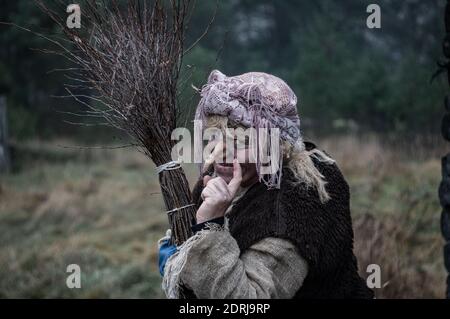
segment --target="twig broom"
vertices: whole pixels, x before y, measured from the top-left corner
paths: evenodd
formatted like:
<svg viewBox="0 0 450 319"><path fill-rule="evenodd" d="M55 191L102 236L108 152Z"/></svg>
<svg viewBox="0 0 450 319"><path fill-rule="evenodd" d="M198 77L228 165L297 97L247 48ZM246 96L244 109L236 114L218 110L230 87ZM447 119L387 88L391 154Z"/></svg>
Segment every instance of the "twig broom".
<svg viewBox="0 0 450 319"><path fill-rule="evenodd" d="M123 1L102 1L86 0L82 7L82 29L69 29L63 19L41 0L36 0L38 6L60 26L68 40L68 44L62 41L50 40L60 49L60 53L76 65L74 80L80 83L81 88L96 92L97 95L87 96L95 103L87 103L73 94L75 98L87 106L89 115L102 117L111 125L129 134L146 155L150 157L158 168L160 185L172 232L172 240L177 246L191 236L191 224L195 217L195 212L187 179L179 163L172 161L171 152L174 143L171 139L171 133L176 126L177 114L177 87L183 55L184 33L193 8L190 0L167 1L153 0L151 6L148 1L130 0L123 5Z"/></svg>

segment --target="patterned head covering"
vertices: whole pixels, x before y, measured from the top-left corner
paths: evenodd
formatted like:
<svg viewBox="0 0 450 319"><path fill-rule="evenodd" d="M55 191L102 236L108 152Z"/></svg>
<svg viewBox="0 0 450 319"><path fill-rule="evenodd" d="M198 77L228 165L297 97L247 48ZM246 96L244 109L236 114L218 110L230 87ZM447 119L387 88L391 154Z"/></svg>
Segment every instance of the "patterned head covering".
<svg viewBox="0 0 450 319"><path fill-rule="evenodd" d="M297 110L297 97L288 85L281 79L269 74L258 72L251 72L236 76L228 77L219 71L214 69L208 77L208 82L202 88L200 93L201 99L196 111L195 120L202 120L204 125L208 116L216 115L225 116L235 124L239 124L245 127L264 128L270 129L275 128L279 129L281 139L287 141L295 147L299 148L303 147L300 131L300 122ZM267 178L259 177L271 188L279 188L281 180L281 169ZM261 164L257 162L257 168L259 173Z"/></svg>
<svg viewBox="0 0 450 319"><path fill-rule="evenodd" d="M300 121L297 112L297 98L295 94L287 84L281 79L269 74L258 72L251 72L236 76L228 77L219 71L214 69L211 73L208 79L208 83L204 85L201 91L201 100L198 106L195 118L204 120L206 116L215 115L227 116L232 122L248 127L263 128L261 127L269 128L276 127L280 129L280 137L294 145L300 137Z"/></svg>

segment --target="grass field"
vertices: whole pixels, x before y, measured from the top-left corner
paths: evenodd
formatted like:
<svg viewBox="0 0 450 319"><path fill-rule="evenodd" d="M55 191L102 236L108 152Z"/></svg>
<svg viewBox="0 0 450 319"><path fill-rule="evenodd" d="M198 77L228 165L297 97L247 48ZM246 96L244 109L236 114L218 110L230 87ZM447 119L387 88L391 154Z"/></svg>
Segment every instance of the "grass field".
<svg viewBox="0 0 450 319"><path fill-rule="evenodd" d="M158 183L151 162L141 154L132 149L73 149L60 146L74 144L68 141L57 141L49 143L36 141L14 146L16 162L12 174L0 176L0 297L125 298L164 298L160 287L161 279L157 270L157 256L156 243L168 227ZM360 137L342 136L317 140L317 144L336 159L350 185L352 194L352 210L355 232L355 250L360 263L361 275L366 276L366 266L373 263L380 264L383 288L375 290L378 298L443 298L445 275L442 258L442 240L439 229L440 208L437 196L437 189L440 178L440 156L448 152L438 138L398 142L387 141L375 136ZM68 289L66 285L66 266L73 263L80 265L82 273L82 289ZM188 164L186 171L191 181L196 179L196 167Z"/></svg>

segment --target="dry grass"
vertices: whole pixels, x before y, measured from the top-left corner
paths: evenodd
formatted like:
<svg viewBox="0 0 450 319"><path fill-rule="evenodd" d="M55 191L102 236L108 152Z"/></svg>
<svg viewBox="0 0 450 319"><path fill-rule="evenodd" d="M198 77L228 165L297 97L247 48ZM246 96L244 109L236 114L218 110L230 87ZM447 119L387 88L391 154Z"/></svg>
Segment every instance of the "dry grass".
<svg viewBox="0 0 450 319"><path fill-rule="evenodd" d="M347 136L324 139L320 145L334 156L351 186L352 198L352 210L355 234L355 252L358 258L361 276L367 277L366 269L368 264L377 264L381 267L382 289L375 289L376 298L443 298L445 293L445 273L442 254L443 241L439 229L440 209L437 193L437 189L440 178L440 156L445 154L445 143L440 138L426 137L407 140L387 141L375 136Z"/></svg>
<svg viewBox="0 0 450 319"><path fill-rule="evenodd" d="M145 156L132 150L69 150L54 145L71 143L59 141L51 144L36 142L21 146L15 154L19 155L18 170L8 176L0 176L0 297L98 297L149 298L162 297L156 263L156 242L168 227L167 219L163 212L163 203L153 165ZM445 274L442 263L442 241L439 230L440 209L437 197L437 188L440 178L440 155L446 153L442 143L383 143L375 136L362 137L345 136L323 139L317 144L335 158L350 184L352 193L352 209L355 232L355 249L363 276L368 263L381 265L383 288L375 290L378 298L443 298ZM71 289L66 288L66 266L71 263L80 264L82 271L82 289ZM196 178L195 165L188 165L187 172L191 182Z"/></svg>

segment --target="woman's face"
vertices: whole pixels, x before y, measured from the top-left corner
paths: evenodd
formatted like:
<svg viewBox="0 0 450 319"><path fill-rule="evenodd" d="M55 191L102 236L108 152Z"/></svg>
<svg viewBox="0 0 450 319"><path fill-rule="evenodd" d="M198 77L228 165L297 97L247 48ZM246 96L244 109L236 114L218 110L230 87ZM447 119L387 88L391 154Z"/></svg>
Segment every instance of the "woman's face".
<svg viewBox="0 0 450 319"><path fill-rule="evenodd" d="M258 176L255 163L250 160L251 153L249 149L249 145L248 138L235 136L228 140L228 145L234 145L233 149L229 151L226 146L227 144L226 140L231 138L228 136L223 144L221 143L222 152L220 152L222 159L221 161L217 160L214 161L214 168L216 175L222 177L228 184L233 177L233 166L232 159L237 158L241 166L242 172L242 176L241 187L247 187L258 181ZM228 162L227 159L227 154L228 156Z"/></svg>

